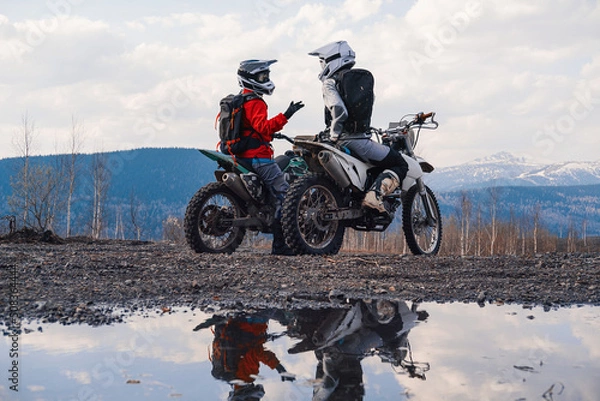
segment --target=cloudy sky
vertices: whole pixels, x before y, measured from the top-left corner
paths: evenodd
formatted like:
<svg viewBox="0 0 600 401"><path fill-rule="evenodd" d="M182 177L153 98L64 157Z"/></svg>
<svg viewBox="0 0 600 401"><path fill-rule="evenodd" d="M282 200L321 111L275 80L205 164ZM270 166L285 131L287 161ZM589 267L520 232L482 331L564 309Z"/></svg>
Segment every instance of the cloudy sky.
<svg viewBox="0 0 600 401"><path fill-rule="evenodd" d="M334 40L346 39L357 53L357 65L373 71L376 79L376 101L372 125L382 127L410 112L436 111L441 128L422 134L419 152L436 166L450 166L505 151L539 162L592 161L600 159L600 2L596 0L431 0L405 1L367 0L326 1L267 0L215 2L179 1L0 0L0 158L17 156L13 143L25 116L35 125L34 153L47 154L65 151L73 118L85 125L85 152L121 150L143 147L214 147L218 137L213 127L220 97L238 90L235 72L240 60L252 58L275 58L271 76L277 88L268 99L271 115L285 110L291 100L302 100L306 105L284 129L290 135L315 133L323 128L318 61L306 53Z"/></svg>

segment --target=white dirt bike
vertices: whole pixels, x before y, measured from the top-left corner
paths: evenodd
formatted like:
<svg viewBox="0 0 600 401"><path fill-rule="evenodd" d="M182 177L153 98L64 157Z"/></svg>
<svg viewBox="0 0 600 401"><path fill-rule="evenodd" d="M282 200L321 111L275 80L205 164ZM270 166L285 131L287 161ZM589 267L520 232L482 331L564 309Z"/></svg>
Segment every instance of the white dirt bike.
<svg viewBox="0 0 600 401"><path fill-rule="evenodd" d="M402 225L407 244L412 253L418 255L435 255L439 250L442 238L442 222L438 202L432 190L424 184L423 175L434 171L433 166L413 152L421 129L436 129L439 125L434 119L435 113L405 115L400 122L394 123L386 130L371 128L372 134L384 144L398 151L409 165L408 172L400 187L383 199L388 214L382 214L362 206L362 201L366 193L383 169L359 159L345 149L339 149L333 143L319 141L315 136L298 136L294 138L294 151L306 161L310 173L295 180L288 191L282 207L282 225L287 244L298 254L336 254L341 248L346 227L364 231L385 231L393 221L395 213L402 205Z"/></svg>

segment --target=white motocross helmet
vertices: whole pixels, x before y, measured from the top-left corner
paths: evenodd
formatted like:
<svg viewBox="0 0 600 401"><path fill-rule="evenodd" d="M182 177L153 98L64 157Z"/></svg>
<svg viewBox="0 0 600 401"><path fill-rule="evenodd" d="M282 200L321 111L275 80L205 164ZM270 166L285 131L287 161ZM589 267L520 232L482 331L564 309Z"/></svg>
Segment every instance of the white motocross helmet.
<svg viewBox="0 0 600 401"><path fill-rule="evenodd" d="M278 61L276 60L251 60L241 61L237 74L239 85L244 88L248 89L261 94L271 95L275 89L275 85L270 79L270 65Z"/></svg>
<svg viewBox="0 0 600 401"><path fill-rule="evenodd" d="M321 81L329 78L336 72L343 67L352 67L355 63L355 52L350 47L346 41L337 41L321 47L309 53L309 55L318 57L323 71L318 76Z"/></svg>

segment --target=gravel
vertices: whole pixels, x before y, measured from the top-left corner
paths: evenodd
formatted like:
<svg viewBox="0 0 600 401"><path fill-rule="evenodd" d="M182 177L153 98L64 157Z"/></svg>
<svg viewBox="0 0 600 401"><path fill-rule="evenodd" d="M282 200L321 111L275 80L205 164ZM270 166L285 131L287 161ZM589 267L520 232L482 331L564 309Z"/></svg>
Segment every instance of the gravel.
<svg viewBox="0 0 600 401"><path fill-rule="evenodd" d="M484 257L424 257L408 255L340 254L333 256L270 256L266 250L243 249L231 254L195 254L186 245L163 242L118 241L93 241L83 238L66 241L51 236L43 241L0 241L0 322L7 324L11 309L9 300L18 295L18 314L22 320L99 325L123 321L128 314L151 310L166 312L177 306L200 308L217 305L237 308L270 307L293 309L311 307L316 308L352 298L391 298L413 301L499 303L514 303L526 306L542 305L546 308L585 304L600 305L600 253L574 254L549 253L526 257L506 256Z"/></svg>

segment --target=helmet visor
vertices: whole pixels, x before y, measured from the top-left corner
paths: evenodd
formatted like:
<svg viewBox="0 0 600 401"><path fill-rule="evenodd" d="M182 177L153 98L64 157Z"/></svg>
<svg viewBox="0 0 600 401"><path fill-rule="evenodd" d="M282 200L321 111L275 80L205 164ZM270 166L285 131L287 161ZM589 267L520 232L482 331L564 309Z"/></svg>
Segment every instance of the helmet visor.
<svg viewBox="0 0 600 401"><path fill-rule="evenodd" d="M269 81L270 79L270 72L268 71L264 71L256 74L256 76L255 80L260 83L265 83Z"/></svg>

